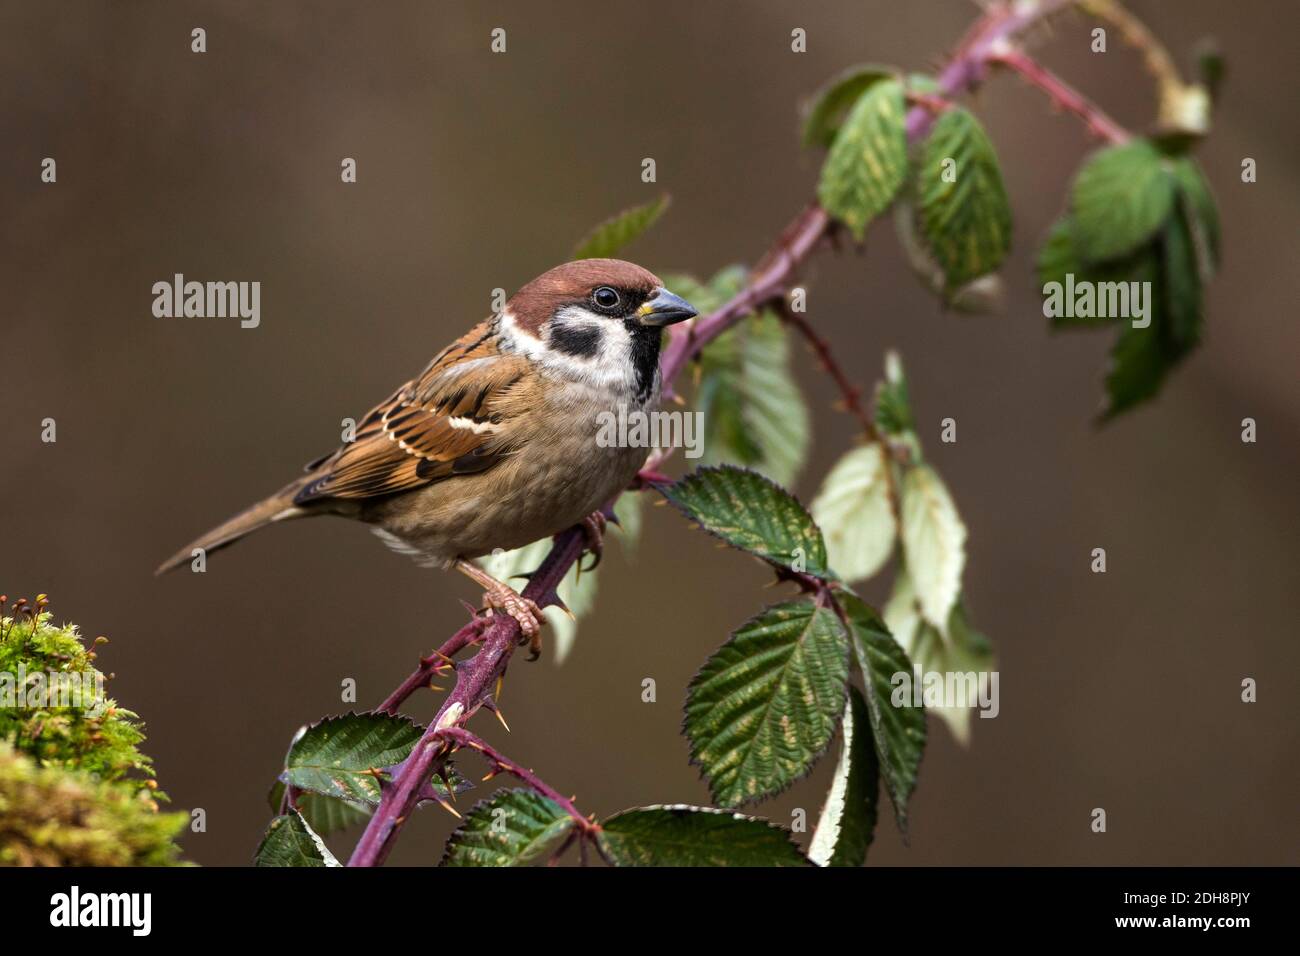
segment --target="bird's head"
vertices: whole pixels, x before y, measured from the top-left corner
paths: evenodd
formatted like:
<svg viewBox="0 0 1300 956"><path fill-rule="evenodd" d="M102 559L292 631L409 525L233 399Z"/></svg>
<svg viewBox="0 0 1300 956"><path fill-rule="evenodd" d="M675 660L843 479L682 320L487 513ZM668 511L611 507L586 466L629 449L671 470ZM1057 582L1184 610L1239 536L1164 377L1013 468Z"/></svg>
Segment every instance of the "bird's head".
<svg viewBox="0 0 1300 956"><path fill-rule="evenodd" d="M662 327L696 316L696 310L685 300L666 289L656 275L633 263L612 259L584 259L557 266L524 285L507 303L501 317L521 349L557 370L568 370L584 378L606 379L624 372L637 393L647 389L657 365Z"/></svg>

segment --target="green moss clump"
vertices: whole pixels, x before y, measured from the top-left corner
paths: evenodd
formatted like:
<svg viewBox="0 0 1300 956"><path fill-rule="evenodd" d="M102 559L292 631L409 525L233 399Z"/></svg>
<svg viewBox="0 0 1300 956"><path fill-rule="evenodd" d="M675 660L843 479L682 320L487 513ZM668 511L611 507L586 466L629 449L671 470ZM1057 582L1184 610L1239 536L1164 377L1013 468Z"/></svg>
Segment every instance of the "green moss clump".
<svg viewBox="0 0 1300 956"><path fill-rule="evenodd" d="M33 606L20 601L4 616L6 598L0 597L0 865L175 865L179 854L173 841L188 820L187 813L159 813L159 802L168 799L157 787L150 758L138 749L145 736L138 715L121 707L104 692L107 679L95 666L96 652L85 647L75 625L53 626L43 594ZM95 647L107 641L98 637Z"/></svg>
<svg viewBox="0 0 1300 956"><path fill-rule="evenodd" d="M83 772L41 766L5 743L0 743L0 866L179 866L179 849L173 841L189 819L185 813L160 813L146 791L134 792L118 783L105 782Z"/></svg>

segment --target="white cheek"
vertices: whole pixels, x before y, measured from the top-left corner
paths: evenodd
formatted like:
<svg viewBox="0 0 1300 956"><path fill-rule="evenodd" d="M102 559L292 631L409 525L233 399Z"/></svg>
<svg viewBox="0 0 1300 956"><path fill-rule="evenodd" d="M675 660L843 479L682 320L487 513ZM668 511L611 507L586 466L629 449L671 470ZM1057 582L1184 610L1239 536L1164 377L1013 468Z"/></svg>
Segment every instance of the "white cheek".
<svg viewBox="0 0 1300 956"><path fill-rule="evenodd" d="M622 367L631 369L632 353L632 339L630 333L622 321L607 321L605 327L603 347L605 361L616 362Z"/></svg>
<svg viewBox="0 0 1300 956"><path fill-rule="evenodd" d="M558 377L619 397L635 392L637 383L632 358L632 336L621 321L597 315L579 306L571 306L556 314L552 321L565 324L569 328L596 327L602 334L601 344L595 355L586 357L563 353L519 326L514 316L508 312L501 313L499 326L504 350L522 354L537 362L541 369Z"/></svg>

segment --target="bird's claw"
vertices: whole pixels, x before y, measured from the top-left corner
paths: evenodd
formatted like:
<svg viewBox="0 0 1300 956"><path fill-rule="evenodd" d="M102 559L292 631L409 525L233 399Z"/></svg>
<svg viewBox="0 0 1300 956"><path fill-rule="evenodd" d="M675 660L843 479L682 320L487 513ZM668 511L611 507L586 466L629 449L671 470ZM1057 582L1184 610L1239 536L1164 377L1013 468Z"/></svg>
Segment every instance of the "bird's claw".
<svg viewBox="0 0 1300 956"><path fill-rule="evenodd" d="M593 555L593 559L590 565L583 570L594 570L599 564L603 556L604 544L604 534L607 524L606 515L601 511L595 511L588 515L582 520L581 524L586 540L585 550Z"/></svg>
<svg viewBox="0 0 1300 956"><path fill-rule="evenodd" d="M541 628L545 621L542 608L533 600L525 597L506 585L502 585L498 588L489 588L484 595L484 604L489 613L499 610L508 615L518 623L521 633L520 644L528 643L530 650L530 660L537 660L540 656L542 644Z"/></svg>

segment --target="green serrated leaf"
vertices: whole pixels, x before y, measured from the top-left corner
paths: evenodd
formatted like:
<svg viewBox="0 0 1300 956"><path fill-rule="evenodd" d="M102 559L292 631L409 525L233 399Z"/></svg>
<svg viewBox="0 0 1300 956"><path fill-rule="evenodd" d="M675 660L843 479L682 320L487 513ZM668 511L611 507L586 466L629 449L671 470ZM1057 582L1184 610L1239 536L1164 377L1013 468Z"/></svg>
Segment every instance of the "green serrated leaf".
<svg viewBox="0 0 1300 956"><path fill-rule="evenodd" d="M879 81L895 74L889 68L872 65L858 65L850 68L832 79L816 93L806 109L802 137L803 145L827 148L832 144L847 112L866 90Z"/></svg>
<svg viewBox="0 0 1300 956"><path fill-rule="evenodd" d="M369 820L371 808L367 805L349 803L343 800L311 792L301 792L297 800L297 808L311 829L320 835L325 836ZM268 802L273 813L279 814L285 790L285 784L277 779L268 795Z"/></svg>
<svg viewBox="0 0 1300 956"><path fill-rule="evenodd" d="M255 865L261 867L337 867L341 864L297 812L291 811L272 820L256 853Z"/></svg>
<svg viewBox="0 0 1300 956"><path fill-rule="evenodd" d="M960 592L961 578L965 562L965 544L967 532L949 492L939 475L926 464L907 469L901 487L901 523L900 534L907 568L915 587L922 614L937 627L944 629Z"/></svg>
<svg viewBox="0 0 1300 956"><path fill-rule="evenodd" d="M898 826L906 835L908 801L916 783L919 766L926 742L926 726L923 708L913 706L910 700L900 700L896 707L893 699L894 675L913 673L912 664L879 615L854 595L846 593L839 597L849 623L855 659L864 676L865 698L872 738L885 784L893 805Z"/></svg>
<svg viewBox="0 0 1300 956"><path fill-rule="evenodd" d="M871 443L849 451L832 467L811 507L811 513L818 526L823 528L830 562L846 582L864 581L876 573L892 553L896 536L896 526L889 493L888 464L880 444Z"/></svg>
<svg viewBox="0 0 1300 956"><path fill-rule="evenodd" d="M449 839L440 866L528 866L547 856L574 825L574 819L555 802L526 789L502 790L476 805Z"/></svg>
<svg viewBox="0 0 1300 956"><path fill-rule="evenodd" d="M707 531L739 549L747 551L775 565L825 578L833 576L828 567L824 539L813 519L795 497L765 477L754 472L728 466L699 469L660 491L680 510Z"/></svg>
<svg viewBox="0 0 1300 956"><path fill-rule="evenodd" d="M769 607L746 623L711 657L689 685L684 730L692 745L692 760L699 765L718 803L735 806L777 793L807 773L828 745L843 706L848 670L848 641L834 610L804 599Z"/></svg>
<svg viewBox="0 0 1300 956"><path fill-rule="evenodd" d="M1071 220L1075 229L1076 247L1084 262L1100 262L1117 258L1133 252L1153 237L1169 217L1174 199L1173 182L1160 152L1148 141L1136 140L1127 144L1105 148L1093 154L1077 175L1071 192Z"/></svg>
<svg viewBox="0 0 1300 956"><path fill-rule="evenodd" d="M422 727L399 715L375 713L352 714L325 719L311 726L294 743L287 755L283 781L298 788L360 805L376 805L380 798L380 783L371 771L392 767L404 761L424 731ZM452 771L449 775L457 792L469 788L470 784ZM435 781L434 789L445 793L445 786Z"/></svg>
<svg viewBox="0 0 1300 956"><path fill-rule="evenodd" d="M285 781L299 788L350 801L374 805L380 801L380 784L370 770L393 766L404 760L422 734L422 729L407 718L388 714L366 713L327 718L311 726L294 743L286 759Z"/></svg>
<svg viewBox="0 0 1300 956"><path fill-rule="evenodd" d="M765 820L725 810L679 805L645 807L622 812L604 822L598 840L603 854L616 866L659 867L745 866L807 866L808 862L791 840L788 831Z"/></svg>
<svg viewBox="0 0 1300 956"><path fill-rule="evenodd" d="M731 329L706 346L700 360L701 377L696 406L705 423L702 465L731 464L756 469L781 485L792 482L804 460L810 440L810 415L790 367L788 332L782 322L772 313L762 313Z"/></svg>
<svg viewBox="0 0 1300 956"><path fill-rule="evenodd" d="M811 840L808 854L811 861L819 866L860 866L864 863L878 817L879 785L879 762L871 739L870 720L865 701L857 688L851 686L841 725L842 749L832 783Z"/></svg>
<svg viewBox="0 0 1300 956"><path fill-rule="evenodd" d="M363 823L371 817L371 807L356 805L336 798L332 798L316 793L303 793L298 801L298 808L308 825L319 834L328 835Z"/></svg>
<svg viewBox="0 0 1300 956"><path fill-rule="evenodd" d="M627 209L598 225L576 246L572 255L573 260L614 257L626 246L653 226L669 205L671 199L666 194L650 202Z"/></svg>
<svg viewBox="0 0 1300 956"><path fill-rule="evenodd" d="M858 98L835 139L822 169L818 190L819 201L826 210L849 227L860 241L870 221L886 209L903 183L907 168L907 150L903 86L897 79L887 79L873 84Z"/></svg>
<svg viewBox="0 0 1300 956"><path fill-rule="evenodd" d="M956 106L942 113L920 149L919 166L915 180L917 213L927 246L943 271L949 291L997 269L1010 249L1011 213L994 148L978 120L968 110Z"/></svg>

